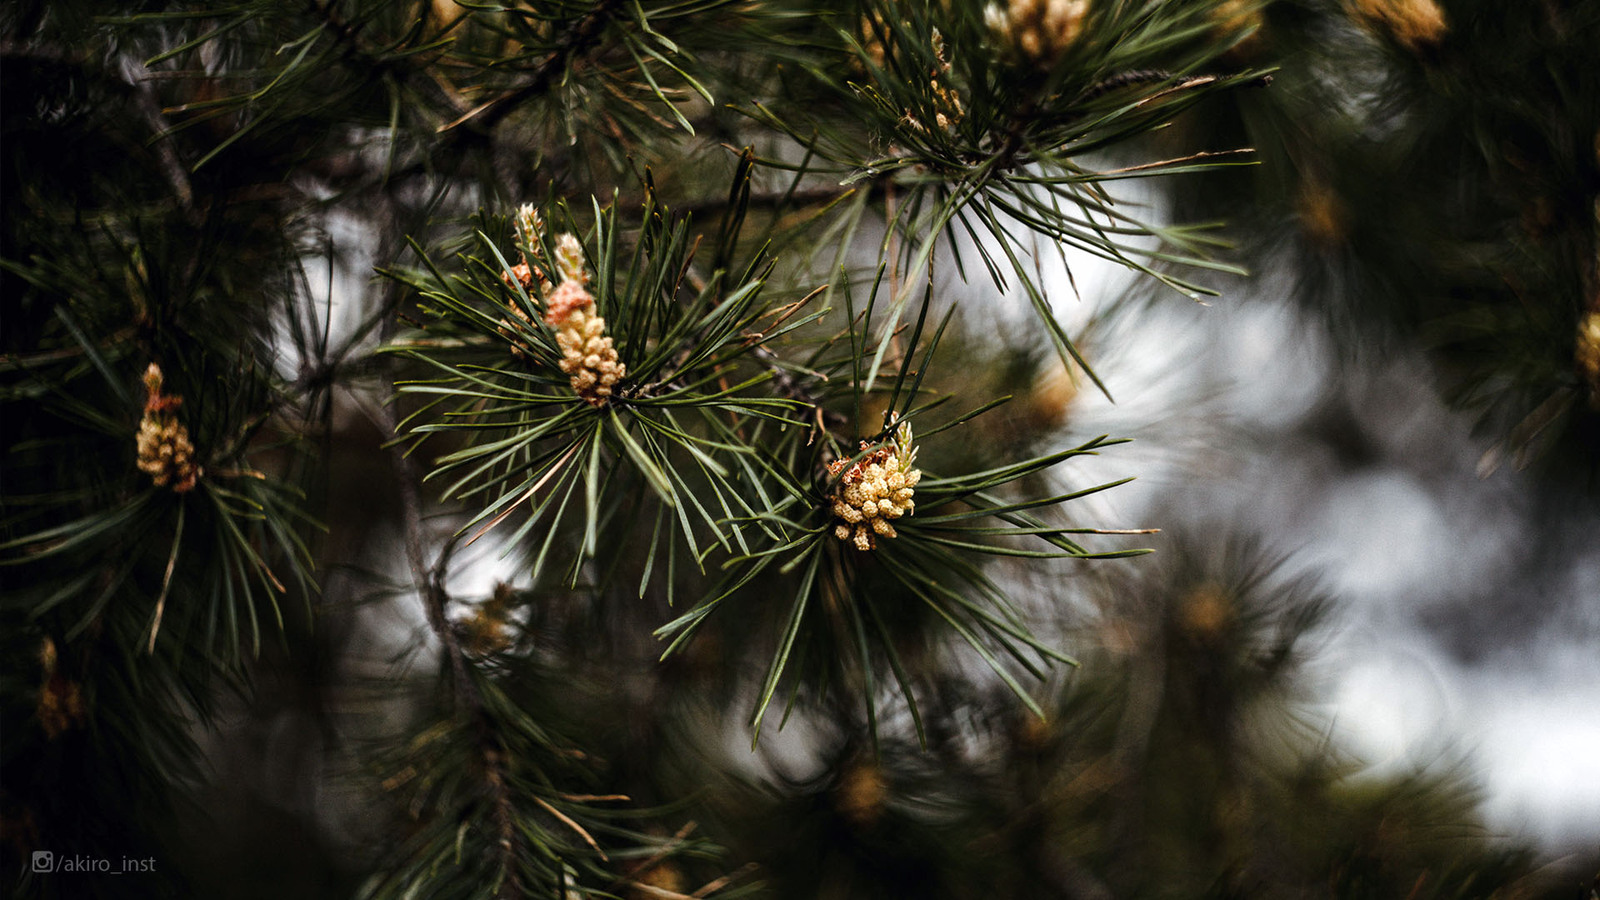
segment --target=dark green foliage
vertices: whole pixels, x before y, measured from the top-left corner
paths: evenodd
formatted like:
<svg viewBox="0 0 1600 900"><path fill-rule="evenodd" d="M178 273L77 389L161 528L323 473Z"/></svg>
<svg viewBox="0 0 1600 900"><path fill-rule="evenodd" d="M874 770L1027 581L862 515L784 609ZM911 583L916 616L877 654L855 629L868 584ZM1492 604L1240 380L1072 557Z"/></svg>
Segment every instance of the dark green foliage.
<svg viewBox="0 0 1600 900"><path fill-rule="evenodd" d="M1132 583L1121 583L1079 643L1099 645L1054 691L1044 721L947 682L936 687L950 715L926 749L916 746L904 722L873 758L865 722L838 715L822 726L822 770L792 783L717 785L710 806L729 818L728 832L776 874L775 897L1212 897L1299 898L1568 896L1563 887L1535 878L1527 854L1499 846L1473 822L1474 792L1456 772L1371 774L1326 745L1323 723L1305 705L1305 677L1330 602L1306 578L1287 575L1254 552L1189 549Z"/></svg>
<svg viewBox="0 0 1600 900"><path fill-rule="evenodd" d="M674 811L639 809L627 795L598 792L600 777L593 762L558 729L577 712L576 695L598 699L598 693L539 669L534 661L507 658L485 668L496 678L474 674L456 687L470 694L476 712L471 718L445 714L374 760L385 791L399 801L396 829L405 839L394 862L369 881L360 896L387 896L397 891L430 897L486 897L571 892L624 891L654 863L670 855L677 865L703 865L713 850L701 839L653 837L639 830L645 819L666 819Z"/></svg>
<svg viewBox="0 0 1600 900"><path fill-rule="evenodd" d="M200 779L191 727L209 720L218 696L239 684L245 659L280 637L284 614L304 607L312 594L306 524L293 483L255 468L273 440L262 427L283 406L258 335L271 299L285 288L286 238L261 204L218 202L239 183L217 171L190 177L158 136L156 96L117 74L112 33L66 12L10 11L4 64L6 172L0 378L5 493L0 513L0 627L6 634L6 820L16 837L66 857L165 858L158 826L170 820L177 799ZM193 491L177 494L136 469L135 439L146 398L140 377L151 362L159 362L206 473ZM41 892L116 892L114 880L92 878L82 883L34 882ZM31 14L45 18L38 35L15 35L8 29ZM169 867L147 879L152 890L183 880Z"/></svg>
<svg viewBox="0 0 1600 900"><path fill-rule="evenodd" d="M1475 412L1500 445L1484 465L1543 463L1591 484L1600 382L1584 348L1599 294L1595 201L1600 191L1600 82L1590 49L1600 37L1600 10L1588 3L1523 6L1474 1L1396 4L1440 11L1431 28L1387 26L1346 15L1346 3L1286 1L1266 5L1260 31L1236 51L1244 61L1276 70L1274 90L1223 95L1184 125L1201 146L1251 145L1262 157L1260 167L1193 179L1182 189L1206 209L1229 208L1252 258L1263 268L1289 264L1300 275L1291 295L1335 324L1346 347L1373 345L1388 349L1415 335L1429 346L1452 402Z"/></svg>

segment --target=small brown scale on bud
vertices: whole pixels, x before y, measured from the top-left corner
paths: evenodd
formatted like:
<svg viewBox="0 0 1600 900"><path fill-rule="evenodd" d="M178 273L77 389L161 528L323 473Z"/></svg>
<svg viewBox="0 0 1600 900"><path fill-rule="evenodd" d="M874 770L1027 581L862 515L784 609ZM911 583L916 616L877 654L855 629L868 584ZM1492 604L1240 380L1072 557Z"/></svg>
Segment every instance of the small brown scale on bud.
<svg viewBox="0 0 1600 900"><path fill-rule="evenodd" d="M871 452L853 465L847 460L837 460L829 465L829 474L841 477L830 503L830 510L841 522L835 526L835 537L852 543L860 552L876 549L878 537L893 538L898 536L891 520L915 513L914 489L921 479L921 472L913 467L915 455L909 422L899 426L895 439ZM866 450L870 446L863 442L860 449Z"/></svg>
<svg viewBox="0 0 1600 900"><path fill-rule="evenodd" d="M195 451L185 426L177 420L176 411L182 403L182 396L162 394L163 374L158 364L151 363L143 378L147 391L147 400L136 438L138 469L151 476L154 484L163 487L170 486L174 492L183 493L193 489L204 470L195 460Z"/></svg>

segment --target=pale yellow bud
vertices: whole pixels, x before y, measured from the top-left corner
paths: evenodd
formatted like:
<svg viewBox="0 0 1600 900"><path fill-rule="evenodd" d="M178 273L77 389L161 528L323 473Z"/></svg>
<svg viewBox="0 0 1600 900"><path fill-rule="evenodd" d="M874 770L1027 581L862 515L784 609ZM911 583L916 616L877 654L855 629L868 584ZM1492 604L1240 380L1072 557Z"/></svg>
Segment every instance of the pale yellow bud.
<svg viewBox="0 0 1600 900"><path fill-rule="evenodd" d="M584 269L584 258L581 244L575 236L569 233L563 233L557 240L555 248L556 266L563 279L580 285L588 282L588 276Z"/></svg>
<svg viewBox="0 0 1600 900"><path fill-rule="evenodd" d="M532 248L537 252L544 233L544 224L542 218L532 203L521 205L516 212L515 225L519 242Z"/></svg>

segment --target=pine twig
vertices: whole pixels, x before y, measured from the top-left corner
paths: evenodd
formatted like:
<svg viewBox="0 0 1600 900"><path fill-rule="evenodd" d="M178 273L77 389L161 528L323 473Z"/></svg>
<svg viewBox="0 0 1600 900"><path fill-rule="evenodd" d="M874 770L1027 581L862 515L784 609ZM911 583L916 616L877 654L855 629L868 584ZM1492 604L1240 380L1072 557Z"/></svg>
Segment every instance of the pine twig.
<svg viewBox="0 0 1600 900"><path fill-rule="evenodd" d="M522 102L546 90L571 61L596 45L604 28L621 4L621 0L599 0L586 15L572 24L556 48L535 69L527 81L465 113L455 120L440 127L438 131L443 134L471 121L477 129L486 132L491 131Z"/></svg>
<svg viewBox="0 0 1600 900"><path fill-rule="evenodd" d="M352 23L339 14L330 0L307 0L308 9L324 22L341 49L341 56L346 63L360 66L368 70L371 76L392 75L411 86L422 85L429 89L423 92L440 97L453 113L459 115L465 111L465 106L458 95L434 79L427 77L418 79L414 76L427 71L415 62L415 57L409 54L381 56L372 52L361 38L362 26Z"/></svg>
<svg viewBox="0 0 1600 900"><path fill-rule="evenodd" d="M456 533L447 539L431 567L427 564L423 550L424 534L420 493L420 472L399 445L389 448L397 476L403 515L406 553L413 580L422 596L427 622L442 644L452 672L457 701L475 725L501 849L502 869L508 873L515 897L525 894L515 872L515 831L510 793L506 784L503 751L495 738L482 696L472 679L470 667L458 635L444 614L449 598L445 582L450 562L461 537ZM394 409L396 395L392 379L389 384L390 400L383 406L385 423L392 434L398 431L398 422Z"/></svg>

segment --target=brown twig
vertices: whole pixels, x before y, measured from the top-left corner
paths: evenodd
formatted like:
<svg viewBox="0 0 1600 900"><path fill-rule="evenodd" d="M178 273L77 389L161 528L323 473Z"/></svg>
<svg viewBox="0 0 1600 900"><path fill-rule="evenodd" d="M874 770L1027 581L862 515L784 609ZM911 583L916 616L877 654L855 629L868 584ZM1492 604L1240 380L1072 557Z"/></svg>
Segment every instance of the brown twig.
<svg viewBox="0 0 1600 900"><path fill-rule="evenodd" d="M599 855L601 859L609 861L609 857L590 833L574 820L543 799L536 796L533 801L575 832Z"/></svg>
<svg viewBox="0 0 1600 900"><path fill-rule="evenodd" d="M455 533L445 541L431 567L427 562L424 550L425 533L417 467L400 445L394 445L389 450L395 468L402 507L405 550L413 581L422 597L427 623L442 645L451 670L456 702L474 722L481 750L485 784L490 795L501 850L502 864L514 897L524 894L515 870L515 833L510 792L506 784L503 752L493 730L460 639L445 614L449 599L446 583L449 564L459 544L461 535ZM392 434L398 431L393 380L389 381L390 401L383 406L384 422Z"/></svg>
<svg viewBox="0 0 1600 900"><path fill-rule="evenodd" d="M329 0L307 0L308 9L326 24L336 43L341 46L341 54L345 62L359 65L370 70L373 75L391 74L400 80L415 86L426 86L452 110L458 114L465 110L465 106L454 92L434 78L431 69L425 64L419 64L417 58L409 54L382 56L368 49L361 36L362 26L351 23L338 13ZM417 80L416 75L425 73L431 76Z"/></svg>
<svg viewBox="0 0 1600 900"><path fill-rule="evenodd" d="M445 614L450 598L446 583L451 560L461 543L460 533L448 537L430 566L425 551L426 534L421 493L421 472L399 441L388 446L401 502L405 553L413 582L420 595L429 627L440 642L451 671L456 705L473 723L484 769L484 782L493 810L507 895L515 898L527 895L516 868L516 833L510 789L507 784L504 747L497 737L458 633ZM386 395L378 416L385 432L399 436L398 391L396 385L399 363L397 359L385 374ZM401 226L389 203L379 217L385 223L379 243L384 258L393 258L399 251ZM398 281L385 280L381 309L398 312L402 295ZM393 318L385 319L385 330L392 328Z"/></svg>

